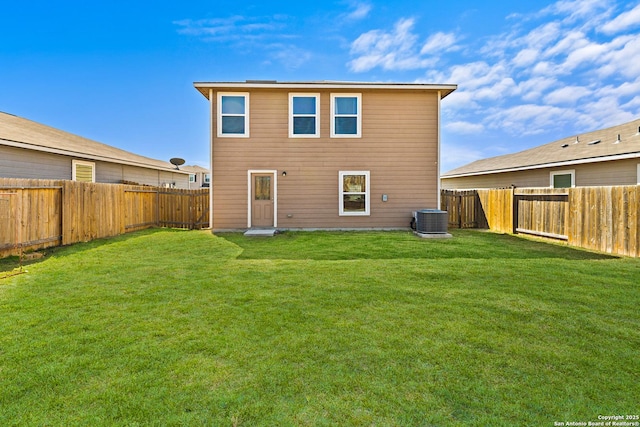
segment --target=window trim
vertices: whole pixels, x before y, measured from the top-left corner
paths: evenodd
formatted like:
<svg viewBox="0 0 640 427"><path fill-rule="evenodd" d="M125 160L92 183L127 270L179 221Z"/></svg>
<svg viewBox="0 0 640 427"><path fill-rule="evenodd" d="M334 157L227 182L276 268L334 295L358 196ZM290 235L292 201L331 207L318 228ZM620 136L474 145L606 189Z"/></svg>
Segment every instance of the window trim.
<svg viewBox="0 0 640 427"><path fill-rule="evenodd" d="M95 162L91 162L80 160L73 159L72 162L72 179L73 181L77 181L77 170L76 170L78 165L83 166L87 166L91 167L92 173L91 183L95 183L96 181L96 173ZM84 182L86 181L82 181L80 182Z"/></svg>
<svg viewBox="0 0 640 427"><path fill-rule="evenodd" d="M555 188L554 185L554 177L557 175L570 175L571 177L571 187L569 188L575 188L576 183L575 182L575 170L573 169L571 170L567 170L551 171L550 174L550 188Z"/></svg>
<svg viewBox="0 0 640 427"><path fill-rule="evenodd" d="M320 138L320 93L299 93L291 92L289 95L289 138ZM293 101L295 97L302 97L315 98L316 106L316 113L313 115L294 115L293 108ZM294 117L315 117L315 134L294 134Z"/></svg>
<svg viewBox="0 0 640 427"><path fill-rule="evenodd" d="M339 171L339 192L339 216L370 216L370 171ZM345 174L346 175L365 175L365 212L344 212L344 194L354 194L356 193L345 192L343 184Z"/></svg>
<svg viewBox="0 0 640 427"><path fill-rule="evenodd" d="M331 101L330 110L331 114L331 132L330 134L331 138L361 138L362 132L362 93L331 93L330 97ZM357 99L357 111L356 115L357 123L357 130L356 134L337 134L335 128L335 122L336 116L335 107L335 102L336 98L355 98ZM353 115L348 115L342 116L340 115L336 117L351 117Z"/></svg>
<svg viewBox="0 0 640 427"><path fill-rule="evenodd" d="M249 92L217 92L217 136L223 138L250 138L250 96ZM225 114L224 116L237 117L244 117L245 121L244 122L245 126L244 133L240 134L222 133L222 117L223 119L222 108L222 98L226 96L241 96L245 98L245 109L244 114Z"/></svg>
<svg viewBox="0 0 640 427"><path fill-rule="evenodd" d="M208 184L210 184L211 180L210 178L210 174L208 173L204 173L203 176L203 183Z"/></svg>

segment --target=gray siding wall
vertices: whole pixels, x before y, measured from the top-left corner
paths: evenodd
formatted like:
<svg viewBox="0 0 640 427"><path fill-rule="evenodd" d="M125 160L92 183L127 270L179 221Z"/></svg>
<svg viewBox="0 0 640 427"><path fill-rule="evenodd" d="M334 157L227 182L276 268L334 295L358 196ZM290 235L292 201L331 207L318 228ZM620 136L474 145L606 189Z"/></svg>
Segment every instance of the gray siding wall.
<svg viewBox="0 0 640 427"><path fill-rule="evenodd" d="M72 180L72 163L74 159L93 162L95 166L96 182L107 183L120 183L124 180L152 186L163 186L167 183L175 183L175 188L189 188L188 175L184 174L105 162L91 160L47 153L0 145L0 177L15 178L49 179Z"/></svg>
<svg viewBox="0 0 640 427"><path fill-rule="evenodd" d="M514 185L518 187L550 187L550 173L560 171L575 170L575 186L605 186L636 185L638 181L638 166L640 159L621 160L543 169L535 170L492 174L457 178L445 178L441 180L443 189L505 188Z"/></svg>
<svg viewBox="0 0 640 427"><path fill-rule="evenodd" d="M0 145L0 177L13 178L38 179L49 179L72 180L72 173L71 158L63 156L11 147Z"/></svg>

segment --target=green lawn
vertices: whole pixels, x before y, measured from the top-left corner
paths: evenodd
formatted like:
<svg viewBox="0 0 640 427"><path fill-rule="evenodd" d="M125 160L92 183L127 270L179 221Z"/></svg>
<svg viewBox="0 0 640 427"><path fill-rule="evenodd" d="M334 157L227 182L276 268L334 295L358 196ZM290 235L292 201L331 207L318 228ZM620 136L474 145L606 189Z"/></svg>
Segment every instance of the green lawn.
<svg viewBox="0 0 640 427"><path fill-rule="evenodd" d="M152 230L53 250L42 261L27 266L28 273L0 279L0 425L32 426L114 425L201 426L553 426L555 422L598 422L598 415L631 415L640 413L640 259L612 257L505 235L474 231L455 231L453 240L422 240L407 232L289 232L270 238L247 238L239 234L212 235L201 231ZM0 277L13 266L14 260L0 261Z"/></svg>

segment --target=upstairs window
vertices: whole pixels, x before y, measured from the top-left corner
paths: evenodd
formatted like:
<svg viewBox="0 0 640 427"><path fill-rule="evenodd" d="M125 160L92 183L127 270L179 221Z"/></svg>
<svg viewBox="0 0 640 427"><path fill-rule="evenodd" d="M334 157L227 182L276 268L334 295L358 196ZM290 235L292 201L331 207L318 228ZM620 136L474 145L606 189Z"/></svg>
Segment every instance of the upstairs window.
<svg viewBox="0 0 640 427"><path fill-rule="evenodd" d="M331 94L331 137L350 138L357 138L361 137L361 94Z"/></svg>
<svg viewBox="0 0 640 427"><path fill-rule="evenodd" d="M339 216L368 216L370 213L370 203L369 190L370 186L369 179L370 175L369 171L339 171L339 198Z"/></svg>
<svg viewBox="0 0 640 427"><path fill-rule="evenodd" d="M319 126L319 94L289 94L289 138L320 137Z"/></svg>
<svg viewBox="0 0 640 427"><path fill-rule="evenodd" d="M217 132L219 137L249 137L249 93L218 93L218 109Z"/></svg>

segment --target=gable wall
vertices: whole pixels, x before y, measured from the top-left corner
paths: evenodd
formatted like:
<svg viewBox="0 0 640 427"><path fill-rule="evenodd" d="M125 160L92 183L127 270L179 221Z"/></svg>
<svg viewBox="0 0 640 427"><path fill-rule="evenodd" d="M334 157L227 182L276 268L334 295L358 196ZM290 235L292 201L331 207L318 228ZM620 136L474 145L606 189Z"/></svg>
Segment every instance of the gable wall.
<svg viewBox="0 0 640 427"><path fill-rule="evenodd" d="M467 189L490 188L504 188L514 185L518 187L550 187L550 172L570 170L575 170L576 186L603 186L636 185L638 181L637 165L640 163L640 159L619 160L570 166L524 171L502 173L456 178L442 178L442 189Z"/></svg>
<svg viewBox="0 0 640 427"><path fill-rule="evenodd" d="M0 145L0 177L13 178L72 180L72 159L84 160L85 159ZM188 188L188 175L112 163L89 160L85 160L95 163L96 182L105 183L120 183L124 180L152 186L161 186L166 182L175 182L177 188Z"/></svg>
<svg viewBox="0 0 640 427"><path fill-rule="evenodd" d="M305 93L320 92L320 138L288 138L288 90L252 90L250 94L250 138L214 138L212 154L214 229L242 229L247 227L248 193L247 170L278 170L278 228L389 228L408 227L412 212L418 209L437 207L438 142L438 94L413 91L357 91L347 90L299 91ZM367 217L339 217L339 171L345 170L370 170L371 186L370 192L371 215ZM362 138L330 138L330 93L362 93ZM216 128L216 95L214 91L213 125L214 133ZM388 202L382 202L382 194L388 194Z"/></svg>

